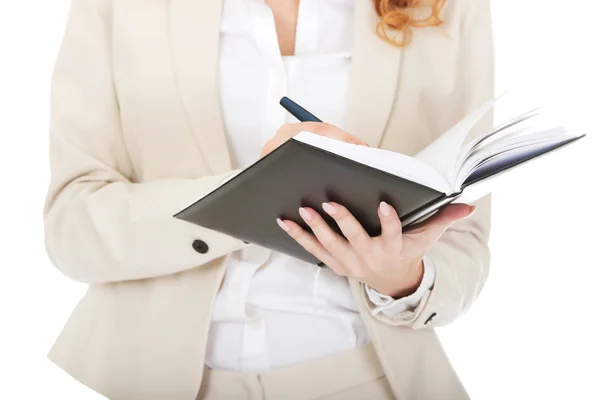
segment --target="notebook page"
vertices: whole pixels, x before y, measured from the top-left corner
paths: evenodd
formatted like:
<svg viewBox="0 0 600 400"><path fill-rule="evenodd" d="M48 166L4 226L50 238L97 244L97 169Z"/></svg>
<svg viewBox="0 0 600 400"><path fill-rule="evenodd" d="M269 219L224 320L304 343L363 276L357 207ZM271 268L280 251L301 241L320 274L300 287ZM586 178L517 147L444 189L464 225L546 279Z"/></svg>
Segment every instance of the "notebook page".
<svg viewBox="0 0 600 400"><path fill-rule="evenodd" d="M534 133L514 141L500 141L488 147L483 148L469 157L462 166L457 177L457 186L461 186L464 181L476 170L493 159L506 156L508 153L530 155L530 149L544 148L546 145L550 145L562 142L570 137L565 129L561 128L554 128L556 129ZM519 151L522 148L524 152Z"/></svg>
<svg viewBox="0 0 600 400"><path fill-rule="evenodd" d="M491 143L498 141L502 138L502 140L510 140L506 137L510 136L513 137L522 134L527 134L532 128L531 120L540 115L541 109L537 108L521 115L506 122L495 128L490 132L480 137L474 139L469 143L463 147L463 151L459 159L459 165L462 165L474 153L483 147L487 147Z"/></svg>
<svg viewBox="0 0 600 400"><path fill-rule="evenodd" d="M504 171L511 166L522 162L525 160L529 160L539 156L553 149L562 144L574 139L571 137L564 137L561 139L555 139L527 145L523 147L514 148L491 157L487 160L476 167L474 169L465 181L467 184L483 177L496 174Z"/></svg>
<svg viewBox="0 0 600 400"><path fill-rule="evenodd" d="M456 172L459 167L458 162L466 138L470 132L477 123L494 105L505 94L502 94L484 103L447 131L441 135L438 139L421 151L415 157L431 166L437 171L443 175L446 181L454 183Z"/></svg>

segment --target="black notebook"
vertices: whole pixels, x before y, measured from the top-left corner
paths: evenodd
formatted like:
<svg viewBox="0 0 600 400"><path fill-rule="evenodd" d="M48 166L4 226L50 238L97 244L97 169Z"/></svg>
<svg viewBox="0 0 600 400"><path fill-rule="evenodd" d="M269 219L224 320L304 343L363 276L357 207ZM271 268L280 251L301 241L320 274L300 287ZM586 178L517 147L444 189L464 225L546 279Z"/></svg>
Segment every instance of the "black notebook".
<svg viewBox="0 0 600 400"><path fill-rule="evenodd" d="M571 134L563 127L538 123L542 110L536 109L515 118L473 139L466 140L475 123L490 110L497 99L492 99L473 112L419 153L412 157L389 151L346 143L307 132L302 132L188 207L176 214L177 218L316 264L321 262L306 251L277 226L276 218L292 220L309 230L298 214L299 207L308 206L320 213L333 229L339 232L336 224L321 208L322 202L333 201L345 205L372 237L381 233L377 210L380 202L384 200L396 209L406 229L430 216L446 204L466 198L475 199L466 193L477 193L476 198L489 193L493 185L484 185L485 191L477 190L485 183L524 163L560 148L585 136Z"/></svg>

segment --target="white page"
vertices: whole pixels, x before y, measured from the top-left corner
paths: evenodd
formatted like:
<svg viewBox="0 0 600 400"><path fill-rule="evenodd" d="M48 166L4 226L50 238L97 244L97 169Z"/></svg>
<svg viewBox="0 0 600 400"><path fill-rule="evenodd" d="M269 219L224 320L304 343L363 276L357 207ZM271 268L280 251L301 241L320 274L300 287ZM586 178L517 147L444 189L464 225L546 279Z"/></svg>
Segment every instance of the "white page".
<svg viewBox="0 0 600 400"><path fill-rule="evenodd" d="M465 180L475 171L479 169L483 165L499 157L508 157L507 153L528 155L540 148L548 147L548 145L556 144L567 140L571 137L564 128L555 128L555 129L532 134L527 137L521 137L520 140L499 142L489 148L484 147L479 153L468 159L461 168L457 179L456 186L460 187Z"/></svg>
<svg viewBox="0 0 600 400"><path fill-rule="evenodd" d="M442 174L447 182L454 184L457 169L459 168L458 159L462 153L462 148L466 138L470 132L477 123L494 105L505 94L503 94L488 101L476 109L459 122L454 126L444 133L435 141L420 152L415 157L431 166Z"/></svg>
<svg viewBox="0 0 600 400"><path fill-rule="evenodd" d="M414 158L402 154L380 149L357 145L344 142L308 132L301 132L292 138L293 139L330 152L362 164L375 168L420 184L428 187L440 192L449 194L451 186L440 173L427 164Z"/></svg>
<svg viewBox="0 0 600 400"><path fill-rule="evenodd" d="M541 108L537 108L510 120L496 127L490 132L474 139L466 145L463 145L463 150L461 155L459 158L459 165L461 165L475 152L482 148L488 147L490 143L498 141L499 139L506 140L505 137L513 137L522 134L527 134L532 129L531 120L533 119L537 119L541 112Z"/></svg>
<svg viewBox="0 0 600 400"><path fill-rule="evenodd" d="M459 173L494 155L514 148L523 147L533 144L556 140L563 140L571 137L563 127L556 127L556 128L539 131L526 130L526 134L521 134L524 132L515 132L515 135L508 135L499 140L489 142L473 151L471 153L463 163L459 169Z"/></svg>
<svg viewBox="0 0 600 400"><path fill-rule="evenodd" d="M533 157L543 156L542 154L553 148L559 144L569 140L569 138L561 138L563 139L540 142L521 147L511 149L511 150L493 156L475 168L470 176L474 176L491 173L501 170L507 166L520 161L535 156ZM508 169L501 173L508 172Z"/></svg>

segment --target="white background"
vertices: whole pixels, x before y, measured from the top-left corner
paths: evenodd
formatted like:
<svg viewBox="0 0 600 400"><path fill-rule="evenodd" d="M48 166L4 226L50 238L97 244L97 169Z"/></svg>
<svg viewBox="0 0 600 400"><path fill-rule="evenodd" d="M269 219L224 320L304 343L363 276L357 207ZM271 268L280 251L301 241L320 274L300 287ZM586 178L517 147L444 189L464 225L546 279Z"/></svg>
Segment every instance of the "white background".
<svg viewBox="0 0 600 400"><path fill-rule="evenodd" d="M493 0L497 63L497 91L513 88L519 95L498 110L498 122L532 103L551 101L559 107L558 116L589 135L579 145L529 167L495 192L492 241L493 261L487 286L471 311L451 326L438 330L448 353L474 399L500 399L563 398L600 399L600 319L598 286L600 279L599 197L589 184L599 185L598 120L600 113L599 6L592 0L574 2L554 0ZM65 398L102 399L55 367L44 357L85 288L60 275L47 260L43 243L42 206L48 182L47 155L49 80L68 10L68 0L0 1L0 310L0 399Z"/></svg>

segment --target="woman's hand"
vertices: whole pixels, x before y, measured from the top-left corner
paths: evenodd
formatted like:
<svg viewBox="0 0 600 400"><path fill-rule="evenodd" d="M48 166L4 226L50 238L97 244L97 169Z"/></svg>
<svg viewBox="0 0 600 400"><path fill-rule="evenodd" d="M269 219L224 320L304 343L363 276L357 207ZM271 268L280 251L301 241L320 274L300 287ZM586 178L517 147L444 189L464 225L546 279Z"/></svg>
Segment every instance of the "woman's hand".
<svg viewBox="0 0 600 400"><path fill-rule="evenodd" d="M287 124L280 127L274 136L265 143L262 149L260 157L263 157L300 132L305 131L317 134L342 141L355 144L369 146L367 144L356 137L332 125L326 123L312 122L301 122L303 123Z"/></svg>
<svg viewBox="0 0 600 400"><path fill-rule="evenodd" d="M313 231L314 236L292 221L277 219L279 226L309 252L320 260L337 274L358 280L379 292L397 298L404 297L414 292L421 283L423 272L423 257L451 224L472 214L475 208L464 204L452 204L445 207L432 217L415 228L403 233L401 222L395 210L385 202L380 203L378 214L381 222L382 232L380 236L371 238L361 225L347 209L340 204L329 202L322 205L324 211L334 219L342 232L343 237L333 231L320 215L311 208L299 208L300 215Z"/></svg>

